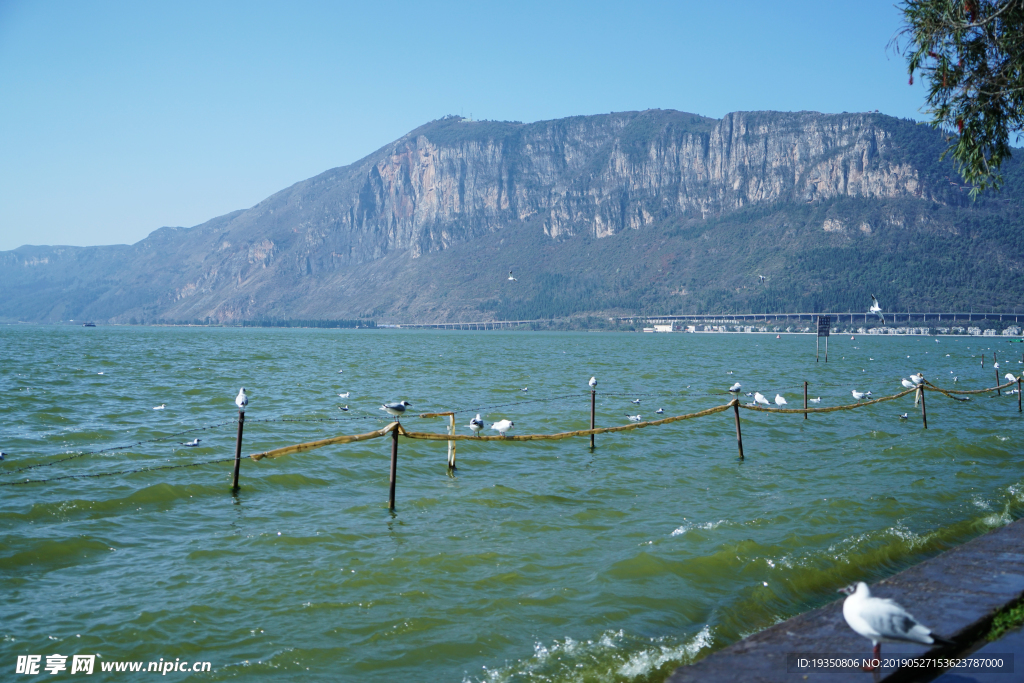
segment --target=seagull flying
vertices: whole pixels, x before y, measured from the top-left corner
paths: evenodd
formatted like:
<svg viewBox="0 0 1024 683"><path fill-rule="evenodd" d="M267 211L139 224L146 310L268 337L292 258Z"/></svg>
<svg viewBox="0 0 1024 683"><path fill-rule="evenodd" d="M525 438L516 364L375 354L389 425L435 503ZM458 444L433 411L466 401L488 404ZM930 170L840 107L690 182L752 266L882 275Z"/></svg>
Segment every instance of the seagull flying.
<svg viewBox="0 0 1024 683"><path fill-rule="evenodd" d="M468 426L478 437L480 432L484 427L484 422L481 418L479 412L475 418L471 419L471 420Z"/></svg>
<svg viewBox="0 0 1024 683"><path fill-rule="evenodd" d="M182 442L181 445L188 447L195 447L199 445L200 440L199 438L195 438L195 439L189 442Z"/></svg>
<svg viewBox="0 0 1024 683"><path fill-rule="evenodd" d="M592 376L587 384L593 389L596 387L597 383L596 377Z"/></svg>
<svg viewBox="0 0 1024 683"><path fill-rule="evenodd" d="M404 400L396 403L382 404L379 410L382 410L393 416L399 417L405 412L407 407L412 404Z"/></svg>
<svg viewBox="0 0 1024 683"><path fill-rule="evenodd" d="M885 642L903 642L918 643L930 645L936 643L950 645L954 643L932 633L930 629L919 623L901 606L893 600L872 597L866 583L859 582L839 590L848 595L843 604L843 614L847 623L855 632L873 642L873 659L880 659L880 643Z"/></svg>
<svg viewBox="0 0 1024 683"><path fill-rule="evenodd" d="M872 294L871 296L872 300L872 304L870 308L869 307L869 312L877 315L881 319L883 326L885 323L884 317L882 314L882 310L880 306L876 297Z"/></svg>
<svg viewBox="0 0 1024 683"><path fill-rule="evenodd" d="M641 416L640 414L634 415L630 415L626 414L627 418L632 422L640 422L641 420Z"/></svg>
<svg viewBox="0 0 1024 683"><path fill-rule="evenodd" d="M345 399L345 398L349 398L350 394L350 391L346 391L348 392L338 394L339 397Z"/></svg>
<svg viewBox="0 0 1024 683"><path fill-rule="evenodd" d="M492 424L491 429L495 430L503 437L505 437L507 431L514 427L514 422L507 419Z"/></svg>
<svg viewBox="0 0 1024 683"><path fill-rule="evenodd" d="M512 271L511 269L509 272L508 281L512 281L514 282L518 280L513 276Z"/></svg>
<svg viewBox="0 0 1024 683"><path fill-rule="evenodd" d="M245 388L241 387L239 392L235 400L236 405L242 413L244 412L248 404L248 398L245 392Z"/></svg>
<svg viewBox="0 0 1024 683"><path fill-rule="evenodd" d="M153 410L163 410L166 408L166 404L161 404L161 405L154 407L153 406Z"/></svg>
<svg viewBox="0 0 1024 683"><path fill-rule="evenodd" d="M738 382L734 384L728 389L729 392L736 393L740 392L741 388L741 383Z"/></svg>
<svg viewBox="0 0 1024 683"><path fill-rule="evenodd" d="M869 391L865 392L860 392L856 390L852 390L852 396L858 401L871 396L872 392Z"/></svg>
<svg viewBox="0 0 1024 683"><path fill-rule="evenodd" d="M788 404L787 400L779 394L777 394L774 400L777 406L781 406L786 405Z"/></svg>
<svg viewBox="0 0 1024 683"><path fill-rule="evenodd" d="M756 403L764 405L770 405L769 401L759 392L755 392L754 397Z"/></svg>

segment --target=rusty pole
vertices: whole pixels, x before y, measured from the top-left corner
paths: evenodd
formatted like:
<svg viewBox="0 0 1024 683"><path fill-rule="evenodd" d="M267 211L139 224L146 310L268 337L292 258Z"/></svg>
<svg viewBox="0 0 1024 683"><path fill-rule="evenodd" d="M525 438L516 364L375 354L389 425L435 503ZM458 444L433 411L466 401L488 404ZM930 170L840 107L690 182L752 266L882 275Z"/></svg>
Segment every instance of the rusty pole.
<svg viewBox="0 0 1024 683"><path fill-rule="evenodd" d="M590 428L591 430L595 429L595 416L596 394L596 389L592 389L591 396L590 423ZM595 447L595 434L590 434L590 448L592 451Z"/></svg>
<svg viewBox="0 0 1024 683"><path fill-rule="evenodd" d="M395 494L397 467L398 447L398 431L397 426L392 430L392 447L390 469L390 487L388 504L388 508L392 510L395 508Z"/></svg>
<svg viewBox="0 0 1024 683"><path fill-rule="evenodd" d="M239 490L239 479L240 459L242 443L244 420L245 415L244 410L239 410L238 425L235 456L233 473L232 488L233 492Z"/></svg>
<svg viewBox="0 0 1024 683"><path fill-rule="evenodd" d="M927 422L925 404L925 395L924 384L922 383L919 388L920 395L921 409L922 418L923 424L924 429L927 429Z"/></svg>
<svg viewBox="0 0 1024 683"><path fill-rule="evenodd" d="M735 420L737 439L740 460L744 459L743 447L741 433L739 411L739 403L738 399L733 399L733 405L735 413Z"/></svg>

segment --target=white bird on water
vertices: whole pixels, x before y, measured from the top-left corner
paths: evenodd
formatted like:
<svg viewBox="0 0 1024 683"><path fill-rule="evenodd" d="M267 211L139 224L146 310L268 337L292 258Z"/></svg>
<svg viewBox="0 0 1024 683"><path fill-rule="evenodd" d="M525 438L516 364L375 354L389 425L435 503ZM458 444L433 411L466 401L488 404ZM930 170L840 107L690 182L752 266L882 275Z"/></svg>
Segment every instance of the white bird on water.
<svg viewBox="0 0 1024 683"><path fill-rule="evenodd" d="M759 392L755 392L754 397L755 402L759 404L766 405L770 405L770 402Z"/></svg>
<svg viewBox="0 0 1024 683"><path fill-rule="evenodd" d="M821 401L821 397L816 397L818 398L813 398L809 399L809 402L812 403L820 403Z"/></svg>
<svg viewBox="0 0 1024 683"><path fill-rule="evenodd" d="M884 317L882 314L882 310L876 297L872 294L871 296L872 302L869 312L877 315L881 319L883 326L885 323Z"/></svg>
<svg viewBox="0 0 1024 683"><path fill-rule="evenodd" d="M245 392L245 388L241 387L239 392L235 400L236 405L240 411L244 412L248 404L248 398Z"/></svg>
<svg viewBox="0 0 1024 683"><path fill-rule="evenodd" d="M347 404L338 408L343 412L347 412L349 409L349 408Z"/></svg>
<svg viewBox="0 0 1024 683"><path fill-rule="evenodd" d="M900 420L904 420L908 419L908 413L905 412L905 413L899 415Z"/></svg>
<svg viewBox="0 0 1024 683"><path fill-rule="evenodd" d="M481 418L479 412L470 422L468 426L478 437L480 432L484 427L484 422Z"/></svg>
<svg viewBox="0 0 1024 683"><path fill-rule="evenodd" d="M641 420L641 415L639 414L635 415L630 415L626 414L627 418L632 422L640 422Z"/></svg>
<svg viewBox="0 0 1024 683"><path fill-rule="evenodd" d="M855 632L872 641L873 647L873 659L880 659L880 643L885 642L953 645L952 641L940 637L920 623L901 606L893 600L872 597L868 585L862 581L839 590L848 596L843 603L843 615L847 623Z"/></svg>
<svg viewBox="0 0 1024 683"><path fill-rule="evenodd" d="M729 392L736 393L740 392L741 388L741 383L737 382L731 386L728 390Z"/></svg>
<svg viewBox="0 0 1024 683"><path fill-rule="evenodd" d="M632 399L631 403L638 405L641 403L641 399L638 398L633 400Z"/></svg>
<svg viewBox="0 0 1024 683"><path fill-rule="evenodd" d="M509 272L509 273L508 281L512 281L514 282L518 280L513 276L512 271L511 269Z"/></svg>
<svg viewBox="0 0 1024 683"><path fill-rule="evenodd" d="M153 410L163 410L166 408L166 404L161 404L161 405L154 407L153 406Z"/></svg>
<svg viewBox="0 0 1024 683"><path fill-rule="evenodd" d="M514 427L514 422L507 419L505 419L492 424L491 429L495 430L503 437L505 437L507 431Z"/></svg>
<svg viewBox="0 0 1024 683"><path fill-rule="evenodd" d="M404 400L399 402L386 404L381 404L380 410L382 410L393 416L399 417L405 412L407 407L412 405L408 402Z"/></svg>
<svg viewBox="0 0 1024 683"><path fill-rule="evenodd" d="M189 442L182 442L181 445L188 447L194 447L198 446L200 442L200 438L195 438L195 439Z"/></svg>
<svg viewBox="0 0 1024 683"><path fill-rule="evenodd" d="M858 401L871 396L872 392L869 391L865 392L860 392L856 390L852 390L852 396Z"/></svg>
<svg viewBox="0 0 1024 683"><path fill-rule="evenodd" d="M592 376L589 381L588 384L592 390L593 389L597 387L597 382L596 377Z"/></svg>
<svg viewBox="0 0 1024 683"><path fill-rule="evenodd" d="M788 404L787 400L779 394L777 394L774 400L777 406L781 406L786 405Z"/></svg>
<svg viewBox="0 0 1024 683"><path fill-rule="evenodd" d="M339 397L345 399L350 397L350 391L346 391L348 392L338 394Z"/></svg>
<svg viewBox="0 0 1024 683"><path fill-rule="evenodd" d="M664 413L664 409L662 408L660 408L654 412L656 412L656 414L662 414Z"/></svg>

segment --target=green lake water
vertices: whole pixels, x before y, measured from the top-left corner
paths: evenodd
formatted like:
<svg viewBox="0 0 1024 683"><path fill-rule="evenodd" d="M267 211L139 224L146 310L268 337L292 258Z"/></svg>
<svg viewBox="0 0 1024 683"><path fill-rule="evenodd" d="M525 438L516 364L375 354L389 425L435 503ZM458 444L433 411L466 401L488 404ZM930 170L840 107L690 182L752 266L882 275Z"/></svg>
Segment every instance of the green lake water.
<svg viewBox="0 0 1024 683"><path fill-rule="evenodd" d="M853 403L852 388L883 396L903 390L898 380L918 371L941 386L978 389L994 385L993 348L1005 370L1020 373L1021 345L995 338L832 336L829 363L814 361L814 337L804 335L568 333L61 327L0 327L0 525L0 671L11 680L20 654L100 654L100 661L210 661L209 674L167 674L166 680L513 681L656 681L681 664L836 597L835 589L854 580L876 580L1020 516L1024 509L1023 420L1015 396L980 395L963 404L929 392L927 431L910 396L859 410L810 416L741 412L746 460L738 460L733 413L599 437L592 453L585 438L543 442L458 442L456 473L447 474L445 442L400 440L396 511L387 510L390 438L335 446L261 462L242 460L240 492L230 493L230 463L87 477L233 457L237 416L232 399L243 384L249 392L244 454L334 435L366 432L389 423L380 403L408 399L407 429L442 432L445 422L415 415L455 409L460 434L477 411L488 422L511 418L515 434L551 433L589 427L589 377L598 376L597 425L627 424L626 414L678 415L722 404L733 381L799 408L805 379L822 407Z"/></svg>

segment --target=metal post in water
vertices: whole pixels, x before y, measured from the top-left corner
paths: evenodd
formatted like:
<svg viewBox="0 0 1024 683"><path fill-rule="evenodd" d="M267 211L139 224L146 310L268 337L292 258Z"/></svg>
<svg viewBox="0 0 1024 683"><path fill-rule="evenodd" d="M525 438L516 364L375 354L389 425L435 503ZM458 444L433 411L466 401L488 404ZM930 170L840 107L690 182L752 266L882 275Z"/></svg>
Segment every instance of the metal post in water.
<svg viewBox="0 0 1024 683"><path fill-rule="evenodd" d="M922 383L919 387L920 396L921 410L923 425L924 429L927 429L927 422L925 404L925 395L924 384Z"/></svg>
<svg viewBox="0 0 1024 683"><path fill-rule="evenodd" d="M591 395L590 430L595 429L595 416L596 394L596 389L592 389ZM590 434L590 448L592 451L595 447L595 434Z"/></svg>
<svg viewBox="0 0 1024 683"><path fill-rule="evenodd" d="M453 440L448 441L448 465L449 469L456 469L456 442ZM449 416L449 434L454 436L456 432L455 423L455 414L451 413Z"/></svg>
<svg viewBox="0 0 1024 683"><path fill-rule="evenodd" d="M1021 378L1017 378L1018 402L1018 411L1023 413L1022 408L1021 385Z"/></svg>
<svg viewBox="0 0 1024 683"><path fill-rule="evenodd" d="M984 354L982 354L981 357L981 366L984 367Z"/></svg>
<svg viewBox="0 0 1024 683"><path fill-rule="evenodd" d="M808 385L807 381L804 381L804 410L806 411L808 407ZM808 419L808 413L804 411L804 416L805 420Z"/></svg>
<svg viewBox="0 0 1024 683"><path fill-rule="evenodd" d="M740 460L744 460L743 447L741 433L739 411L739 403L738 399L733 399L733 405L735 413L735 421L739 455Z"/></svg>
<svg viewBox="0 0 1024 683"><path fill-rule="evenodd" d="M1000 383L999 370L997 369L993 372L995 372L996 382L997 392L997 396L1001 396L1001 391L999 388Z"/></svg>
<svg viewBox="0 0 1024 683"><path fill-rule="evenodd" d="M395 507L395 494L397 467L398 447L398 429L396 425L392 432L392 448L390 470L390 487L388 504L388 508L393 510Z"/></svg>
<svg viewBox="0 0 1024 683"><path fill-rule="evenodd" d="M239 479L240 459L242 444L243 430L245 414L244 410L239 410L238 425L236 444L236 448L233 473L232 491L237 491L239 488Z"/></svg>

